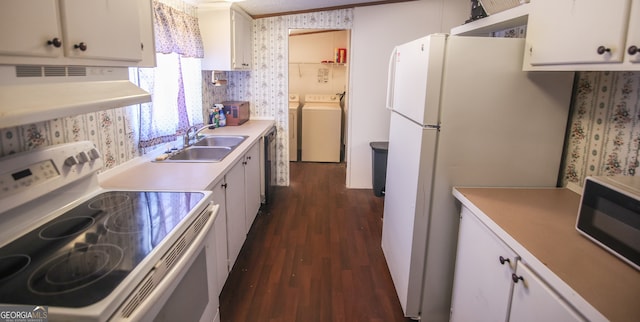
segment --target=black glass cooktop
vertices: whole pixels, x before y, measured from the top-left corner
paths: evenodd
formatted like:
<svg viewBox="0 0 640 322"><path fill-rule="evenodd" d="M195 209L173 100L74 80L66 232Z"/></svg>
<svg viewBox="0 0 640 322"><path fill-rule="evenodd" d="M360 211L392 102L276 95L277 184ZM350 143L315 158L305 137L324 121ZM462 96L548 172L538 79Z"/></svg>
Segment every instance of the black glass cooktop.
<svg viewBox="0 0 640 322"><path fill-rule="evenodd" d="M0 249L0 303L56 306L63 307L83 307L97 302L109 295L128 274L184 219L203 197L203 193L175 192L132 192L112 191L100 194L5 246Z"/></svg>

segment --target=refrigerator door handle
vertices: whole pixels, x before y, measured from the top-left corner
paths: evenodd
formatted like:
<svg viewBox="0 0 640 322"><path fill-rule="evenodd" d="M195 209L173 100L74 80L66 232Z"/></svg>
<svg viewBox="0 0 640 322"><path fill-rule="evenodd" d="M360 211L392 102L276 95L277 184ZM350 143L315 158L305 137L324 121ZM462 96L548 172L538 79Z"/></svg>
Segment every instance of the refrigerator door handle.
<svg viewBox="0 0 640 322"><path fill-rule="evenodd" d="M395 57L397 52L397 48L394 48L390 56L388 67L387 93L386 98L386 108L389 110L393 110L394 91L395 75Z"/></svg>

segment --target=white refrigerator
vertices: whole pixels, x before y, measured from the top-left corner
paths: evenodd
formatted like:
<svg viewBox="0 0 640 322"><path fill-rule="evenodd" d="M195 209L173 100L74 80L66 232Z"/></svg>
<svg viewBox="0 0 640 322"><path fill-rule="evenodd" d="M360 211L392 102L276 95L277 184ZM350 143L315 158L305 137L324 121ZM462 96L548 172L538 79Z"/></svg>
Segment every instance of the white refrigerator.
<svg viewBox="0 0 640 322"><path fill-rule="evenodd" d="M444 34L434 34L396 47L390 59L387 106L391 111L382 236L382 248L405 316L426 321L449 321L449 314L460 208L452 195L452 186L480 186L553 187L557 184L573 82L573 72L522 72L524 39L448 36Z"/></svg>

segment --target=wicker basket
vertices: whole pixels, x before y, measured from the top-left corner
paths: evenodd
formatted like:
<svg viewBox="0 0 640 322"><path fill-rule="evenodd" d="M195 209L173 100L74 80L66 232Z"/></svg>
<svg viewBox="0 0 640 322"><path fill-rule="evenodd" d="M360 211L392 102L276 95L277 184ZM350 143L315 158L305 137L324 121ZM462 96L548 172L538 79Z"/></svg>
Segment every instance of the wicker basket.
<svg viewBox="0 0 640 322"><path fill-rule="evenodd" d="M479 0L486 13L489 15L509 9L515 7L519 6L520 4L529 2L529 0Z"/></svg>

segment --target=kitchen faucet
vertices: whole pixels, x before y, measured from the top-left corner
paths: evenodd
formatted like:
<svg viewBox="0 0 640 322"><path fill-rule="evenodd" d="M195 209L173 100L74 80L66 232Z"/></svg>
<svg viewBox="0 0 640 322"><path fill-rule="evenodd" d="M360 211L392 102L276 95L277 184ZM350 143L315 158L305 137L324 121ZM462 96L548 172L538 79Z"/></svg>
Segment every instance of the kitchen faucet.
<svg viewBox="0 0 640 322"><path fill-rule="evenodd" d="M210 125L206 125L200 128L199 128L195 125L188 128L183 136L183 143L184 147L187 147L191 145L191 143L190 145L192 139L197 139L198 134L204 130L210 128L210 129L214 129L214 127ZM192 130L195 131L191 137L189 134Z"/></svg>

